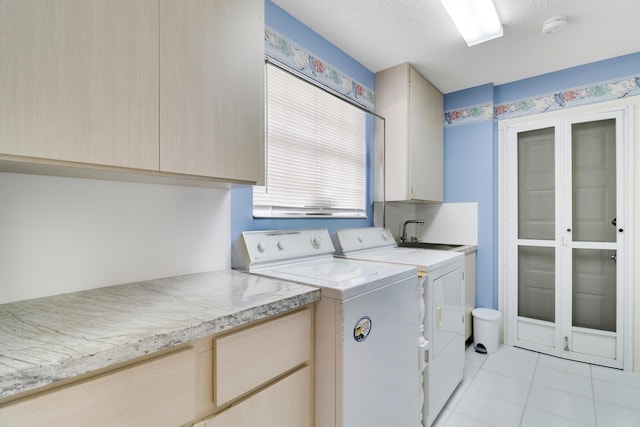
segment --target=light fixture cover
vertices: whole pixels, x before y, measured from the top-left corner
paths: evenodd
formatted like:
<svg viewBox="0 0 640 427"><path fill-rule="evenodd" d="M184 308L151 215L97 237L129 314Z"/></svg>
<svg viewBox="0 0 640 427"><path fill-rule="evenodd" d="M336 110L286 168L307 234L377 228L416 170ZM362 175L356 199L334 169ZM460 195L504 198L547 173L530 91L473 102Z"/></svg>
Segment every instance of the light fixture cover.
<svg viewBox="0 0 640 427"><path fill-rule="evenodd" d="M486 41L503 36L503 28L498 16L492 0L440 0L454 22L469 47Z"/></svg>

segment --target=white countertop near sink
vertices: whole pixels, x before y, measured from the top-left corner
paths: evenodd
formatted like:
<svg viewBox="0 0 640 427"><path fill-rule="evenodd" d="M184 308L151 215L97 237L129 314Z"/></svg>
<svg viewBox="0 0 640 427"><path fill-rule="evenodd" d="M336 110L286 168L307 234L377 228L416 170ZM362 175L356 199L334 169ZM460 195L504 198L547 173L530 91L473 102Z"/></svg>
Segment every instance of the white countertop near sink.
<svg viewBox="0 0 640 427"><path fill-rule="evenodd" d="M127 361L295 309L320 299L320 290L308 286L249 274L232 270L193 274L126 284L54 296L21 301L0 305L0 401L15 395Z"/></svg>
<svg viewBox="0 0 640 427"><path fill-rule="evenodd" d="M398 247L404 247L420 249L439 250L449 251L462 252L466 254L472 253L477 251L478 247L477 245L469 245L461 244L463 245L444 243L436 243L417 241L419 242L410 242L398 243Z"/></svg>

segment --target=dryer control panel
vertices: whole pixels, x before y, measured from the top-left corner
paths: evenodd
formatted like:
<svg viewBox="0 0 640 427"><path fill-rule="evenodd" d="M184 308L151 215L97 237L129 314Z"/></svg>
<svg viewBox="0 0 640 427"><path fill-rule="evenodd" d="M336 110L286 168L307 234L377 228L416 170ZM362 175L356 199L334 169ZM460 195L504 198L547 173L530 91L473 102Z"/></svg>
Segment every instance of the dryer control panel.
<svg viewBox="0 0 640 427"><path fill-rule="evenodd" d="M249 270L253 267L263 266L267 264L327 256L332 257L335 250L327 229L302 229L300 230L286 230L252 231L243 232L238 240L234 244L232 250L232 267L238 269Z"/></svg>
<svg viewBox="0 0 640 427"><path fill-rule="evenodd" d="M362 228L358 228L342 229L335 232L332 236L337 255L346 255L350 252L385 247L396 247L397 244L389 230L382 227L366 227Z"/></svg>

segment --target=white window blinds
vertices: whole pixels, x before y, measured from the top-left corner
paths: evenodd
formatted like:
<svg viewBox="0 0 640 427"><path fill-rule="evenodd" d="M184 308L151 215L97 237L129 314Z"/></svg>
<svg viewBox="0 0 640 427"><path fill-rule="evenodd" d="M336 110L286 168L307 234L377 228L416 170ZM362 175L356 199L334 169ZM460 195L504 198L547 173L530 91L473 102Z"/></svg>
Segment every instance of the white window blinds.
<svg viewBox="0 0 640 427"><path fill-rule="evenodd" d="M266 186L254 186L254 217L324 216L366 217L366 113L358 108L272 64L266 64L266 112Z"/></svg>

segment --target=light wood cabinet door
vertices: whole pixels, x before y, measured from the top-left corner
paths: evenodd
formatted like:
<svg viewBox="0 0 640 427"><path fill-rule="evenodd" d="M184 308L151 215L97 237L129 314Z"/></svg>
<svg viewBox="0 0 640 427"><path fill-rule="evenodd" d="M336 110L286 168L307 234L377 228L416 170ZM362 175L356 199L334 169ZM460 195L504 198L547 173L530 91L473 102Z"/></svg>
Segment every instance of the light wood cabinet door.
<svg viewBox="0 0 640 427"><path fill-rule="evenodd" d="M410 199L443 202L443 119L444 115L443 106L443 95L412 67L410 69L409 110L410 114L409 123L409 191Z"/></svg>
<svg viewBox="0 0 640 427"><path fill-rule="evenodd" d="M160 0L160 171L209 177L252 183L262 180L264 135L264 4L262 0Z"/></svg>
<svg viewBox="0 0 640 427"><path fill-rule="evenodd" d="M4 427L39 426L64 427L76 427L99 426L108 427L135 426L173 427L182 425L192 420L195 409L195 361L193 353L187 349L179 351L96 377L58 388L0 406L0 424Z"/></svg>
<svg viewBox="0 0 640 427"><path fill-rule="evenodd" d="M313 372L314 313L312 305L303 309L243 328L200 340L194 344L196 356L196 419L201 419L215 413L221 413L270 387L275 383L304 367L312 367L303 371L312 378ZM303 407L312 408L312 388L305 388L295 400L304 399ZM280 412L287 415L289 410L284 410Z"/></svg>
<svg viewBox="0 0 640 427"><path fill-rule="evenodd" d="M311 384L311 368L307 366L299 370L225 411L197 424L193 427L228 427L249 426L272 427L308 427L312 425L310 392Z"/></svg>
<svg viewBox="0 0 640 427"><path fill-rule="evenodd" d="M155 170L159 168L158 125L158 0L0 0L0 155L16 156Z"/></svg>
<svg viewBox="0 0 640 427"><path fill-rule="evenodd" d="M261 386L295 368L309 362L312 356L312 312L310 308L266 322L250 328L214 339L214 360L215 398L217 405L221 406Z"/></svg>
<svg viewBox="0 0 640 427"><path fill-rule="evenodd" d="M385 118L384 158L385 172L384 201L420 201L443 202L443 118L444 112L443 95L434 87L407 62L376 73L375 77L376 97L376 112Z"/></svg>

